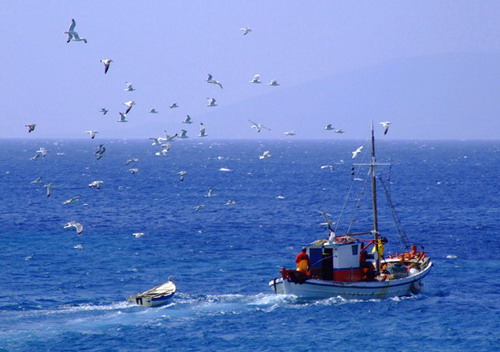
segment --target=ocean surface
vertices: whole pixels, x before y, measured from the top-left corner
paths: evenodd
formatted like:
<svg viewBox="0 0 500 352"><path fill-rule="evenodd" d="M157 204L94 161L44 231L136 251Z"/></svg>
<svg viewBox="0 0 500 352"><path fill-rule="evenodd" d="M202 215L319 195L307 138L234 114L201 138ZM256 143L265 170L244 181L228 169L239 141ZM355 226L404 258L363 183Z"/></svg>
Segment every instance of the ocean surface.
<svg viewBox="0 0 500 352"><path fill-rule="evenodd" d="M500 238L500 142L459 141L386 142L382 138L377 146L377 160L392 166L379 166L379 176L391 190L392 199L408 237L422 247L435 263L421 294L411 297L364 301L336 298L314 301L273 294L267 285L283 266L291 267L302 245L327 236L320 210L331 214L339 232L370 230L369 188L364 188L367 170L353 164L350 153L362 144L369 151L368 141L221 141L193 139L175 141L166 156L154 156L158 149L148 141L102 140L0 140L0 222L0 351L346 351L365 350L392 351L498 351L500 338ZM128 305L125 298L164 282L172 275L179 291L168 306L149 308ZM385 253L401 251L383 192L379 191L380 231L389 238ZM80 237L73 228L63 226L74 219L85 227ZM100 143L107 148L100 161L93 155ZM40 147L46 148L47 156L30 161ZM103 180L101 190L88 187L89 182ZM61 202L78 195L80 201L65 205ZM51 196L47 198L45 184L53 183ZM362 152L355 161L366 162L369 158ZM180 170L188 171L183 182L178 179ZM258 159L267 150L272 157ZM215 196L205 197L211 187ZM350 188L353 200L345 199ZM133 157L140 161L125 165ZM42 183L31 183L40 176ZM142 238L132 235L144 231ZM128 170L138 168L135 175Z"/></svg>

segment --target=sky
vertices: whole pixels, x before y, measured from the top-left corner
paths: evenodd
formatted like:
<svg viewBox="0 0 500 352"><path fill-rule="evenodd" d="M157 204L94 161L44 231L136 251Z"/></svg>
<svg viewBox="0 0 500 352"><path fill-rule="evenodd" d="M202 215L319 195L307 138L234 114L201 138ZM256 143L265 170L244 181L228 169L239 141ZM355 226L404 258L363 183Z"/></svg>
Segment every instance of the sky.
<svg viewBox="0 0 500 352"><path fill-rule="evenodd" d="M210 139L269 139L345 139L366 137L369 122L392 121L387 139L498 139L500 106L495 95L500 72L496 67L500 54L500 1L332 1L207 0L151 1L18 1L1 2L0 67L1 94L0 115L0 138L89 138L85 130L98 130L98 138L145 138L163 136L165 130L171 135L185 128L192 139L197 138L200 122L204 123ZM76 20L76 31L89 43L65 41L71 18ZM127 109L123 103L131 100L136 103L128 115L128 123L118 123L119 113ZM271 129L257 133L248 120L263 124ZM208 72L221 82L224 88L205 82ZM323 129L329 122L345 134L334 134ZM113 60L107 75L100 60L105 58ZM260 74L262 84L249 83L254 74ZM136 91L125 92L125 82L132 82ZM207 98L216 98L217 107L207 107ZM37 124L35 131L28 134L25 124ZM188 113L194 124L181 124ZM242 35L242 26L253 29L248 35ZM274 78L281 84L276 87L267 85ZM286 137L284 131L295 131L296 137ZM98 111L103 107L110 109L106 116ZM158 109L158 114L147 113L152 108ZM174 101L180 108L168 108Z"/></svg>

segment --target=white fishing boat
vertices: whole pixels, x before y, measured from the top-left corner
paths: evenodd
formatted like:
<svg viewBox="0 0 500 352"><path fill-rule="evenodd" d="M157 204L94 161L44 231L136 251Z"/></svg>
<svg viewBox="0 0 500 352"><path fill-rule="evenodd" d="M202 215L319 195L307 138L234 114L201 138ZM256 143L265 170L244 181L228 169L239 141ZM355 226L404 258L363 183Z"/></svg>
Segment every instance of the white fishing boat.
<svg viewBox="0 0 500 352"><path fill-rule="evenodd" d="M173 281L170 280L162 284L146 291L133 296L128 297L128 302L134 304L151 307L155 307L163 305L167 303L174 295L176 291L176 286Z"/></svg>
<svg viewBox="0 0 500 352"><path fill-rule="evenodd" d="M328 239L317 240L306 246L296 259L297 265L296 269L281 268L280 275L269 282L270 287L276 294L290 294L305 298L321 299L339 296L350 299L369 299L411 295L420 293L423 287L423 280L429 273L432 267L432 263L423 250L418 251L416 245L410 242L403 229L391 201L389 193L382 180L377 177L376 166L389 164L380 164L375 161L375 140L372 123L371 134L371 161L366 164L354 164L359 166L366 165L370 167L369 178L371 182L372 227L369 231L358 233L348 232L342 235L337 235L328 216L329 214L324 213L329 231ZM388 240L379 231L377 203L377 183L378 179L383 186L402 247L402 252L384 257L384 247Z"/></svg>

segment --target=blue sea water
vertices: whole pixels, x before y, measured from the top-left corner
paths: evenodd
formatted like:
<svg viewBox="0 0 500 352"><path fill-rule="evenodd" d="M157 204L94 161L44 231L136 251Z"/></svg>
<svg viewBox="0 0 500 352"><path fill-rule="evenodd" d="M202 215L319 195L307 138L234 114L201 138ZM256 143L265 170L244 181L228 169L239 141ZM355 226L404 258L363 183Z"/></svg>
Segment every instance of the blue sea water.
<svg viewBox="0 0 500 352"><path fill-rule="evenodd" d="M380 168L380 177L387 179L398 214L410 239L424 248L435 264L422 293L413 297L363 301L335 298L308 302L292 296L273 295L267 282L277 276L281 266L293 267L293 260L302 245L327 236L320 210L330 213L336 222L340 212L344 213L337 231L345 231L351 219L356 218L351 229L362 231L370 227L369 206L361 205L355 213L356 198L366 196L361 190L367 172L355 165L356 175L352 176L351 152L366 141L176 141L166 157L158 157L148 141L88 140L1 140L0 173L1 196L0 205L0 351L351 351L355 350L404 351L498 351L500 270L499 220L500 142L379 142L378 160L393 165ZM169 305L157 308L129 306L126 297L166 281L172 274L179 291ZM381 232L389 237L388 252L400 251L389 213L381 210ZM83 236L62 226L73 219L84 224ZM29 160L40 146L48 149L48 155L38 160ZM107 148L104 157L97 161L93 154L100 142ZM355 202L343 202L352 183ZM104 181L102 190L87 187L94 180ZM78 203L62 205L63 200L79 195ZM47 197L44 184L54 183L51 197ZM257 157L268 149L273 157L261 160ZM181 169L189 172L182 183L177 174ZM124 165L129 158L140 158L136 164ZM147 232L142 238L133 237L133 232ZM134 166L141 170L134 175L127 171ZM204 197L211 186L216 196ZM43 177L42 183L31 183L36 177ZM380 191L380 209L386 204ZM335 170L319 168L327 164L334 166ZM196 205L205 205L200 211L193 210ZM224 205L231 198L236 204Z"/></svg>

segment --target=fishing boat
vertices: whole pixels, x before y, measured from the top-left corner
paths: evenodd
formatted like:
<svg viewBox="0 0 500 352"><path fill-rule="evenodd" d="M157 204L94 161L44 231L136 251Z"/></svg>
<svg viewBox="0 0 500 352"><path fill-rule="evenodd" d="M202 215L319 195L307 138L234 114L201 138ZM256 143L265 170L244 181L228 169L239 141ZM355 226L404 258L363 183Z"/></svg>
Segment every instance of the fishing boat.
<svg viewBox="0 0 500 352"><path fill-rule="evenodd" d="M163 305L169 302L174 295L176 291L176 286L173 281L170 280L160 285L138 294L134 296L128 296L128 302L134 304L142 306L155 307Z"/></svg>
<svg viewBox="0 0 500 352"><path fill-rule="evenodd" d="M297 268L293 269L282 268L279 276L269 282L270 287L276 294L289 294L304 298L320 299L340 296L349 299L370 299L412 295L420 293L423 288L423 280L429 273L433 265L422 246L420 251L406 236L393 205L389 192L382 179L377 176L376 167L387 164L376 163L374 129L371 125L371 159L369 163L354 165L370 167L367 181L371 182L371 201L372 225L369 231L354 233L350 230L342 235L336 235L337 228L332 227L333 222L329 218L327 213L323 213L329 232L328 238L317 240L305 246L296 258ZM382 184L398 234L402 249L401 253L395 253L386 257L383 250L388 240L379 231L377 200L377 183Z"/></svg>

